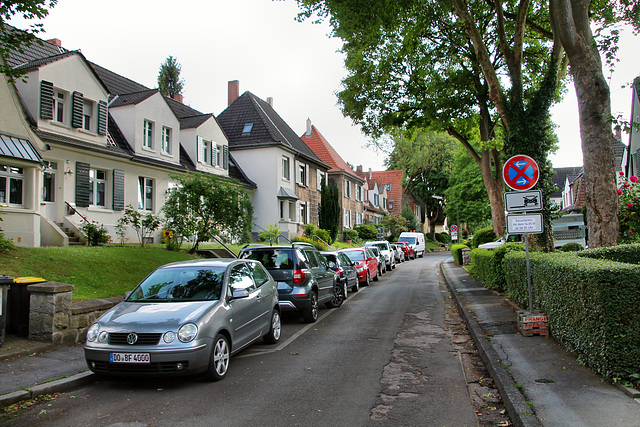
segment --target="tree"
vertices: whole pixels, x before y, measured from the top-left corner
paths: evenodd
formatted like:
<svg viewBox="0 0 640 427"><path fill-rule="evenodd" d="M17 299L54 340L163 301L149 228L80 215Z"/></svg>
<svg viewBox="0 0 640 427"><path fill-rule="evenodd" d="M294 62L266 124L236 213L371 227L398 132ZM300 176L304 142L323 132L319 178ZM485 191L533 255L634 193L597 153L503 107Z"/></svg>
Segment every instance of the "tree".
<svg viewBox="0 0 640 427"><path fill-rule="evenodd" d="M175 95L181 95L184 88L184 80L180 78L181 66L173 56L169 56L160 66L158 78L158 86L161 93L170 98L174 98Z"/></svg>
<svg viewBox="0 0 640 427"><path fill-rule="evenodd" d="M158 228L160 224L159 218L150 213L142 214L130 204L125 207L125 212L121 220L123 224L130 226L136 231L141 247L144 247L146 238L150 237Z"/></svg>
<svg viewBox="0 0 640 427"><path fill-rule="evenodd" d="M442 197L448 186L449 176L453 166L453 158L452 154L455 150L456 140L445 133L419 129L404 131L397 129L391 134L395 145L386 164L392 169L400 169L404 171L404 180L403 184L405 192L413 197L415 201L423 207L432 240L435 240L435 229L437 220L442 218L444 206L442 202Z"/></svg>
<svg viewBox="0 0 640 427"><path fill-rule="evenodd" d="M12 51L17 51L22 52L24 48L35 42L40 42L36 35L43 31L41 23L31 24L29 29L25 31L12 28L7 26L6 22L16 15L20 15L25 19L29 20L34 19L41 19L48 15L49 9L54 7L57 3L57 0L38 0L16 1L8 0L10 1L3 1L0 7L0 55L6 57ZM7 65L4 61L0 61L0 73L5 74L11 82L27 73L26 70L17 70Z"/></svg>
<svg viewBox="0 0 640 427"><path fill-rule="evenodd" d="M253 209L248 191L243 188L240 183L210 174L190 172L182 175L171 175L178 185L170 191L162 210L164 214L166 227L173 230L180 235L188 239L193 239L194 243L189 252L193 253L197 250L200 243L208 241L214 236L225 235L233 239L244 241L248 240L253 214Z"/></svg>
<svg viewBox="0 0 640 427"><path fill-rule="evenodd" d="M401 232L409 231L408 222L407 218L402 215L395 215L391 216L387 214L383 220L382 219L381 225L390 232L390 241L396 241L398 238Z"/></svg>
<svg viewBox="0 0 640 427"><path fill-rule="evenodd" d="M631 0L602 0L598 1L582 0L550 0L549 7L554 35L559 39L567 54L578 100L583 158L587 212L587 218L589 225L589 246L594 247L615 245L619 229L617 200L615 196L616 184L611 125L611 109L609 88L603 73L600 54L590 26L595 20L599 28L606 27L610 24L622 21L632 23L637 31L640 27L640 4ZM613 38L606 41L615 47L617 39L615 32Z"/></svg>
<svg viewBox="0 0 640 427"><path fill-rule="evenodd" d="M321 185L321 201L318 224L319 228L329 231L332 242L336 240L339 230L341 214L341 210L339 198L339 191L336 183L332 182L327 185L323 178Z"/></svg>

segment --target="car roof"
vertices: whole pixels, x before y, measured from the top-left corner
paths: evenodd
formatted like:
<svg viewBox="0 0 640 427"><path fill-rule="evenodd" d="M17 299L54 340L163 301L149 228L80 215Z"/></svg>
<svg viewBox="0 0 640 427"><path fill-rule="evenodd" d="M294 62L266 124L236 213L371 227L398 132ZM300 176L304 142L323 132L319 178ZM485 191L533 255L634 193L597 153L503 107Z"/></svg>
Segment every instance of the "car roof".
<svg viewBox="0 0 640 427"><path fill-rule="evenodd" d="M248 260L241 260L234 258L207 258L203 259L200 259L181 261L166 264L157 268L170 268L193 267L225 267L234 262L243 262Z"/></svg>

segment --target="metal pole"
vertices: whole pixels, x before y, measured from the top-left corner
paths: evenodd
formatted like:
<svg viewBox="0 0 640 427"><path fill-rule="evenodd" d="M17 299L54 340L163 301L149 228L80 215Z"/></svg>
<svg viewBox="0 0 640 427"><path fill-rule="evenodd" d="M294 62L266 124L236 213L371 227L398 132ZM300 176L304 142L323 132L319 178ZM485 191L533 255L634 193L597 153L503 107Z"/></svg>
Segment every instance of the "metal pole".
<svg viewBox="0 0 640 427"><path fill-rule="evenodd" d="M458 206L456 203L456 215L457 229L458 227L457 234L457 241L458 245L460 243L460 239L461 229L459 221L459 213Z"/></svg>
<svg viewBox="0 0 640 427"><path fill-rule="evenodd" d="M531 278L530 266L528 234L525 234L525 239L526 259L527 281L528 288L529 304L529 312L533 312L533 298Z"/></svg>

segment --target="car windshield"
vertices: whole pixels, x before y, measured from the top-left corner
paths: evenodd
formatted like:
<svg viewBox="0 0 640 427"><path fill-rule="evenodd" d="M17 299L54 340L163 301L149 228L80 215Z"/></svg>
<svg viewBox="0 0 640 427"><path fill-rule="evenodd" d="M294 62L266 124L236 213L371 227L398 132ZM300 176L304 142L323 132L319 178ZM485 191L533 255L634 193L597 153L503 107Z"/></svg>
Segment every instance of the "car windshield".
<svg viewBox="0 0 640 427"><path fill-rule="evenodd" d="M399 239L401 242L405 242L408 244L416 244L416 238L414 237L403 237Z"/></svg>
<svg viewBox="0 0 640 427"><path fill-rule="evenodd" d="M220 299L223 287L225 266L217 266L213 267L205 267L163 268L155 271L136 287L126 300L130 302L152 301L157 302L190 301L211 301Z"/></svg>
<svg viewBox="0 0 640 427"><path fill-rule="evenodd" d="M364 255L363 251L348 251L344 252L351 261L364 261Z"/></svg>
<svg viewBox="0 0 640 427"><path fill-rule="evenodd" d="M379 248L381 250L388 250L388 248L387 244L383 243L371 243L373 244L369 244L366 246L373 247L371 246Z"/></svg>
<svg viewBox="0 0 640 427"><path fill-rule="evenodd" d="M241 257L259 261L269 270L292 270L294 267L294 262L292 258L292 249L278 249L274 248L272 249L246 250L241 255Z"/></svg>

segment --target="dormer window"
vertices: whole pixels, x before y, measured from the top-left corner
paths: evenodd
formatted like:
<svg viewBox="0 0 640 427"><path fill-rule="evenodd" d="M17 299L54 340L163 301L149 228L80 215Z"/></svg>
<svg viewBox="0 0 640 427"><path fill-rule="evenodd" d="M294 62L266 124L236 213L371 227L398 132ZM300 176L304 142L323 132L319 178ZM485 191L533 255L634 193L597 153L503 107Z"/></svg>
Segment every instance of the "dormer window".
<svg viewBox="0 0 640 427"><path fill-rule="evenodd" d="M152 122L148 120L144 120L143 129L143 139L142 144L143 148L153 149L153 124Z"/></svg>
<svg viewBox="0 0 640 427"><path fill-rule="evenodd" d="M89 131L91 131L91 125L93 114L93 103L90 101L84 100L83 109L83 129Z"/></svg>
<svg viewBox="0 0 640 427"><path fill-rule="evenodd" d="M242 133L244 135L248 135L252 131L253 123L247 123L246 125L245 123Z"/></svg>
<svg viewBox="0 0 640 427"><path fill-rule="evenodd" d="M171 154L171 128L170 128L163 126L162 129L162 152L166 154Z"/></svg>
<svg viewBox="0 0 640 427"><path fill-rule="evenodd" d="M54 100L54 110L55 114L54 117L56 121L60 123L64 123L65 115L65 94L59 91L55 91Z"/></svg>

